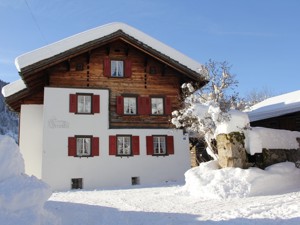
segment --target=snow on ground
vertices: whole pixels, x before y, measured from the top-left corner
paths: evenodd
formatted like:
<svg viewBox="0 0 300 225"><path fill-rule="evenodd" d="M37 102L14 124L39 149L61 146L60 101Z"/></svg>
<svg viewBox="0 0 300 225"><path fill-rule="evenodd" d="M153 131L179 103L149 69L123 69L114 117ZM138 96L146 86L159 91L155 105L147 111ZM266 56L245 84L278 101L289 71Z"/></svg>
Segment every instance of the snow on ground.
<svg viewBox="0 0 300 225"><path fill-rule="evenodd" d="M253 168L245 170L234 168L219 169L217 163L213 161L203 164L186 172L186 184L169 183L164 186L147 187L140 185L120 189L100 190L83 190L51 193L49 187L43 182L34 177L24 174L24 163L18 147L10 137L0 135L0 225L52 225L56 224L69 225L194 225L198 224L211 225L239 225L243 224L248 225L258 224L267 225L300 225L300 169L297 169L293 163L287 162L276 164L264 170Z"/></svg>
<svg viewBox="0 0 300 225"><path fill-rule="evenodd" d="M287 162L274 165L264 170L254 168L247 170L228 168L219 170L214 162L210 162L189 170L186 174L187 185L174 183L159 187L149 187L139 186L116 190L85 190L54 193L46 204L46 209L61 218L63 225L80 225L84 224L103 225L188 225L205 224L210 225L219 224L226 225L257 224L270 225L278 224L293 225L300 224L300 170L296 168L294 164Z"/></svg>
<svg viewBox="0 0 300 225"><path fill-rule="evenodd" d="M43 209L44 204L51 195L51 190L49 186L35 177L24 174L24 163L23 158L16 143L11 137L0 135L0 225L16 225L20 224L25 225L54 225L60 222L50 213Z"/></svg>

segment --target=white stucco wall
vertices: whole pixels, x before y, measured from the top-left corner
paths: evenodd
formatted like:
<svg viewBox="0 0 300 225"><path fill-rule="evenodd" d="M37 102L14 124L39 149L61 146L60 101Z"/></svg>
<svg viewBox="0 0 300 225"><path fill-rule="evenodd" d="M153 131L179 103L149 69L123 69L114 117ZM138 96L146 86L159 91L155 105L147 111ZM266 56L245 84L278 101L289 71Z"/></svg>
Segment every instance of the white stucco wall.
<svg viewBox="0 0 300 225"><path fill-rule="evenodd" d="M88 189L108 187L123 187L132 185L131 177L139 177L141 185L157 184L172 181L184 181L184 174L190 167L190 159L188 147L188 137L184 136L181 130L165 129L108 129L108 106L109 90L87 89L49 88L45 88L44 95L44 104L43 109L39 105L39 112L42 116L43 121L39 122L41 119L35 122L42 124L43 129L39 128L39 132L44 134L38 142L40 147L39 150L28 154L29 156L35 154L41 158L42 151L42 162L37 160L34 167L42 167L41 178L51 186L53 190L69 190L71 187L71 178L83 178L83 188ZM90 157L72 157L68 156L68 137L73 137L76 135L92 135L100 138L100 156ZM140 155L129 157L109 156L109 135L116 135L118 134L139 136L140 144ZM73 93L91 93L100 95L100 113L91 115L82 115L69 113L69 94ZM152 156L146 155L146 137L152 135L165 135L174 136L174 148L175 154L167 156ZM28 121L35 120L37 117L29 112L34 111L32 106L28 106L30 109L25 115ZM27 149L31 149L30 137L23 134L27 131L23 129L21 135L22 139L27 140ZM40 114L38 118L42 118Z"/></svg>
<svg viewBox="0 0 300 225"><path fill-rule="evenodd" d="M42 143L43 131L42 133L43 127L43 105L21 105L20 122L20 136L19 143L20 151L23 156L25 163L25 172L29 175L34 175L39 178L41 178L42 164L42 152L43 148Z"/></svg>

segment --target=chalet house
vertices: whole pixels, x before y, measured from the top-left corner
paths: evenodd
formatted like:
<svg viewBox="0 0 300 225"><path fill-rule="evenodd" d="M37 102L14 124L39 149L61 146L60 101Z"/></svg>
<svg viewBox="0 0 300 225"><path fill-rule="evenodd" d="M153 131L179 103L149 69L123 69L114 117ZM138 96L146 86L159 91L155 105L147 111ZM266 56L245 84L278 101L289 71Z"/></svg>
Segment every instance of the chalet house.
<svg viewBox="0 0 300 225"><path fill-rule="evenodd" d="M247 112L249 117L251 126L255 127L257 126L276 129L282 129L294 131L300 131L300 90L280 95L269 98L251 107L251 111Z"/></svg>
<svg viewBox="0 0 300 225"><path fill-rule="evenodd" d="M53 190L64 190L80 188L91 188L114 187L141 184L156 184L172 181L183 181L185 170L190 169L189 140L182 130L177 130L170 124L171 112L180 106L178 99L182 83L192 81L205 81L199 73L200 64L157 40L132 27L122 23L111 23L70 37L17 57L15 63L20 75L21 79L9 84L3 88L2 92L9 107L20 114L20 126L19 145L25 161L26 173L36 176L49 184Z"/></svg>

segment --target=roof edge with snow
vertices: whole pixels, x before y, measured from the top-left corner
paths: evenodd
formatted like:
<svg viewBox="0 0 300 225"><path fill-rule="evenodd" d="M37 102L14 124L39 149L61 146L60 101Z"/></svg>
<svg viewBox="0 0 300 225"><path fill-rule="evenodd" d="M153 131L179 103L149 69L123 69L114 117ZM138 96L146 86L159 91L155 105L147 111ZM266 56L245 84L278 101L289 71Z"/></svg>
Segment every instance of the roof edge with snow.
<svg viewBox="0 0 300 225"><path fill-rule="evenodd" d="M22 72L23 69L38 62L48 59L69 50L106 36L118 31L121 30L126 34L132 37L165 55L185 66L194 72L198 73L202 65L196 61L192 59L180 52L174 49L144 33L139 30L132 27L124 23L114 22L92 29L83 32L69 37L43 47L24 54L20 56L15 59L15 64L19 72Z"/></svg>
<svg viewBox="0 0 300 225"><path fill-rule="evenodd" d="M247 111L250 121L252 122L267 119L284 115L300 111L300 90L292 92L291 92L269 98L259 103L258 103L251 107L251 111Z"/></svg>

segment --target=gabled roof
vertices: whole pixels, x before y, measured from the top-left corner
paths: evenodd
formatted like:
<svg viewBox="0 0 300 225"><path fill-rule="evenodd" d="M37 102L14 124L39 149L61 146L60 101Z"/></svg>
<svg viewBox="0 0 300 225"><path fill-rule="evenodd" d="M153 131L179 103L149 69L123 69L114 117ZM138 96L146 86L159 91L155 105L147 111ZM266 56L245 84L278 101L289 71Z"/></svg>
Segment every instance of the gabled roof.
<svg viewBox="0 0 300 225"><path fill-rule="evenodd" d="M283 115L300 111L300 90L292 92L273 97L267 99L257 104L253 105L248 113L249 118L251 122L270 118L277 117Z"/></svg>
<svg viewBox="0 0 300 225"><path fill-rule="evenodd" d="M144 33L124 23L115 22L86 31L64 39L54 43L35 50L24 54L16 58L15 64L23 79L12 83L4 87L2 90L3 95L7 97L23 90L26 86L26 78L28 71L32 71L36 70L40 67L51 64L51 60L56 59L63 56L67 53L73 53L71 50L81 48L86 50L88 46L92 46L98 43L98 41L107 38L113 38L113 35L122 35L131 40L131 39L135 41L141 49L146 49L154 54L171 61L175 62L190 74L194 78L200 75L199 71L202 65L194 60Z"/></svg>

